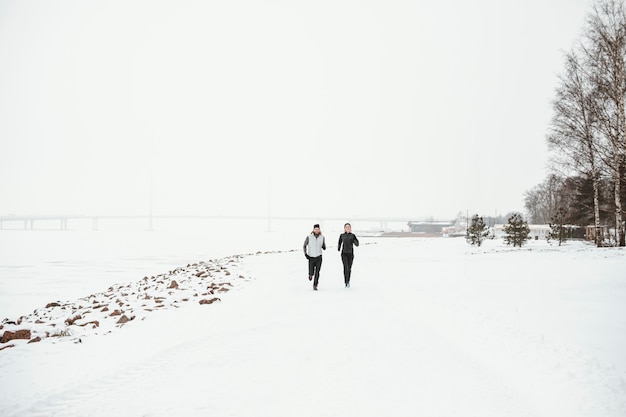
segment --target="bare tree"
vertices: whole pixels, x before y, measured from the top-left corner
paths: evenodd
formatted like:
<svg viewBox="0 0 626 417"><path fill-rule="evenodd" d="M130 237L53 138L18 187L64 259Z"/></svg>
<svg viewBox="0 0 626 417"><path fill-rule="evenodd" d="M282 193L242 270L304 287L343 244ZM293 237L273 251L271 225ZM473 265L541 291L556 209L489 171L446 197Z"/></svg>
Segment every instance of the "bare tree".
<svg viewBox="0 0 626 417"><path fill-rule="evenodd" d="M599 150L606 163L614 183L615 213L616 243L621 246L625 246L624 231L622 217L621 188L621 177L626 155L626 110L625 105L626 83L626 16L623 2L615 0L600 0L588 18L588 29L585 33L586 49L586 61L590 67L593 75L593 81L596 93L595 103L598 131L606 140L607 146Z"/></svg>
<svg viewBox="0 0 626 417"><path fill-rule="evenodd" d="M525 207L531 219L531 223L536 224L548 224L552 217L556 214L556 210L561 206L561 191L563 184L563 179L555 175L550 175L545 181L529 191L525 192Z"/></svg>
<svg viewBox="0 0 626 417"><path fill-rule="evenodd" d="M549 148L557 152L557 162L562 166L567 167L568 173L576 175L587 174L592 180L594 196L593 200L594 224L597 231L600 227L599 194L599 174L596 148L599 140L596 133L597 129L597 116L595 91L591 75L579 58L579 54L573 51L565 56L565 71L560 77L553 106L554 112L548 136L548 142ZM599 233L596 233L596 245L600 247ZM557 213L551 212L549 219Z"/></svg>

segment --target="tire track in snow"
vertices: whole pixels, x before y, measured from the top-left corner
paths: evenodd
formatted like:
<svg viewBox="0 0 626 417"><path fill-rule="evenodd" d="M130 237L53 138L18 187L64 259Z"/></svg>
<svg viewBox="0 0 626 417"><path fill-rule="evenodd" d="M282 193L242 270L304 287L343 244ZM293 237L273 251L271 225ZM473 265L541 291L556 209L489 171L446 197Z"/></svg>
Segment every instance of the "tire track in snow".
<svg viewBox="0 0 626 417"><path fill-rule="evenodd" d="M178 361L177 358L184 357L190 353L196 353L207 346L209 340L205 338L177 345L150 358L145 358L142 362L132 366L116 370L109 374L81 386L67 389L62 392L54 394L43 400L37 402L27 409L14 415L36 417L40 416L61 417L77 416L144 415L143 413L135 414L124 405L133 403L119 400L124 393L119 391L120 387L136 386L141 383L141 391L148 392L156 385L162 383L166 379L158 377L159 373ZM129 394L135 395L134 390L128 390ZM121 405L116 405L117 401Z"/></svg>

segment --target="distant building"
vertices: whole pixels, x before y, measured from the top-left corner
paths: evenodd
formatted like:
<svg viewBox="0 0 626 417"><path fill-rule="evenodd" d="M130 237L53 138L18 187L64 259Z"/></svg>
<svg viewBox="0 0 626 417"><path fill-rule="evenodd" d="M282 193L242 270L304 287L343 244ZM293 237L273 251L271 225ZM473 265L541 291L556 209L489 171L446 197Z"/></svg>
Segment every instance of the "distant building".
<svg viewBox="0 0 626 417"><path fill-rule="evenodd" d="M528 226L530 230L529 237L535 240L546 240L548 236L551 231L550 225L546 224L529 224ZM566 239L579 239L583 237L582 234L583 230L581 227L573 225L564 225L566 232ZM494 236L499 238L505 235L503 228L507 225L503 224L498 224L493 227Z"/></svg>
<svg viewBox="0 0 626 417"><path fill-rule="evenodd" d="M530 230L529 238L536 240L542 239L545 240L550 232L550 226L546 224L529 224L528 226ZM499 238L505 235L503 228L508 224L496 224L493 228L494 237Z"/></svg>
<svg viewBox="0 0 626 417"><path fill-rule="evenodd" d="M443 229L447 227L451 226L455 223L452 221L427 220L425 221L409 221L407 224L413 233L436 234L443 235Z"/></svg>
<svg viewBox="0 0 626 417"><path fill-rule="evenodd" d="M610 228L606 225L600 225L598 228L598 232L600 236L600 242L604 242L606 240L610 240L611 235L610 234ZM596 229L595 225L588 225L585 229L585 236L584 234L585 239L591 241L595 241L596 235Z"/></svg>
<svg viewBox="0 0 626 417"><path fill-rule="evenodd" d="M469 220L467 216L460 211L457 217L454 222L448 226L443 228L442 232L443 236L450 237L454 237L465 236L469 225Z"/></svg>

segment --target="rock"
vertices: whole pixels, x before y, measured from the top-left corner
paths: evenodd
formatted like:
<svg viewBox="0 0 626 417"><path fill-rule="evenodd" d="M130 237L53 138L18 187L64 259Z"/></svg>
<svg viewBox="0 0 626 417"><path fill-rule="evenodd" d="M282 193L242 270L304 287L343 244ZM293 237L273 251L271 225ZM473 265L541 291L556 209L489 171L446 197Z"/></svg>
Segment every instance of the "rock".
<svg viewBox="0 0 626 417"><path fill-rule="evenodd" d="M60 305L59 303L55 302L51 302L46 305L46 309L47 308L59 307Z"/></svg>
<svg viewBox="0 0 626 417"><path fill-rule="evenodd" d="M73 317L68 318L65 320L65 324L69 326L70 325L74 324L75 321L82 319L82 317L80 314Z"/></svg>
<svg viewBox="0 0 626 417"><path fill-rule="evenodd" d="M118 321L117 324L124 324L131 320L126 315L122 315Z"/></svg>
<svg viewBox="0 0 626 417"><path fill-rule="evenodd" d="M13 344L11 344L6 346L0 347L0 351L5 349L15 347L15 345Z"/></svg>
<svg viewBox="0 0 626 417"><path fill-rule="evenodd" d="M4 331L2 338L0 338L0 343L5 343L12 340L19 339L30 339L31 337L31 331L29 330L18 330L14 332L8 331Z"/></svg>
<svg viewBox="0 0 626 417"><path fill-rule="evenodd" d="M178 288L178 283L174 280L172 280L168 288L170 289L177 288Z"/></svg>
<svg viewBox="0 0 626 417"><path fill-rule="evenodd" d="M216 301L222 301L219 298L215 297L211 299L203 299L199 301L199 304L203 305L207 304L211 304Z"/></svg>
<svg viewBox="0 0 626 417"><path fill-rule="evenodd" d="M41 337L38 336L30 340L29 341L27 344L39 342L42 340Z"/></svg>

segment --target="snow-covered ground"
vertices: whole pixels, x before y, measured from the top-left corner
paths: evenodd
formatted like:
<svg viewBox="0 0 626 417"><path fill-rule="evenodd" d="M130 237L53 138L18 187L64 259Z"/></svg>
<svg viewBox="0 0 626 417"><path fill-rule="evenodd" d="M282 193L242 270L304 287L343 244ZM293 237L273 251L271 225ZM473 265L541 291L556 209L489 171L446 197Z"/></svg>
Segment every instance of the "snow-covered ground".
<svg viewBox="0 0 626 417"><path fill-rule="evenodd" d="M356 253L351 289L344 288L340 258L334 246L337 234L327 233L330 245L324 256L319 291L312 291L301 246L306 232L289 242L275 234L276 245L262 239L243 244L227 240L234 250L217 258L186 260L175 268L168 264L142 282L144 272L137 267L138 276L95 288L101 281L92 281L79 298L47 298L46 302L61 300L60 306L46 309L44 304L7 318L16 322L22 314L22 326L6 324L3 330L30 327L35 331L54 319L66 336L46 337L36 344L22 340L7 342L16 346L0 350L0 416L14 416L364 416L625 416L626 406L626 250L613 248L598 249L581 242L569 242L560 247L534 240L522 249L505 246L501 241L487 241L482 248L471 247L462 239L364 238ZM15 280L0 289L0 302L17 293L24 304L30 293ZM136 317L122 325L102 307L107 300ZM52 282L55 294L76 292L71 279ZM80 306L85 317L72 324L63 323L65 304L68 319ZM2 282L20 265L3 260ZM210 295L211 286L228 286L229 291ZM210 296L221 298L210 305L198 302ZM99 326L78 326L82 321L99 320ZM164 307L146 306L158 297ZM244 246L256 242L259 252ZM174 278L179 288L169 288ZM0 303L0 318L6 316Z"/></svg>

